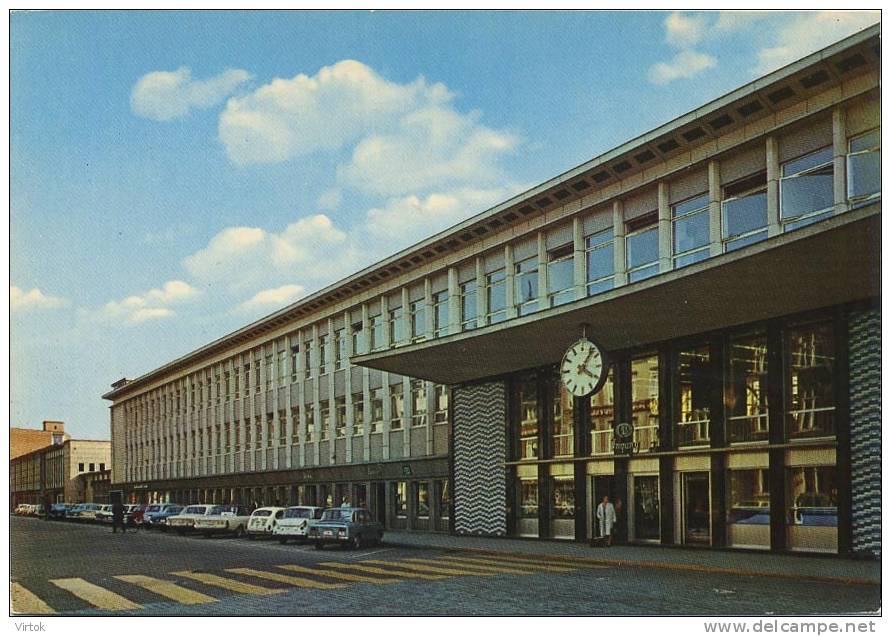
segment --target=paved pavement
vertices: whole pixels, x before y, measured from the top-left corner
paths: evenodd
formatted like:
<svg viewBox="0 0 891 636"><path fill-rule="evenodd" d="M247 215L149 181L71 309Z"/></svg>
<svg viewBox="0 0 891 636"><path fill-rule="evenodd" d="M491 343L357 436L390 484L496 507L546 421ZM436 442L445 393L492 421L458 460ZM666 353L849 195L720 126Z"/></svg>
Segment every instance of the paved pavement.
<svg viewBox="0 0 891 636"><path fill-rule="evenodd" d="M838 614L874 612L880 608L880 586L847 581L790 579L664 567L632 567L585 558L599 551L577 544L491 540L402 533L386 535L384 545L358 550L315 550L312 546L280 545L276 542L202 538L144 531L113 535L107 527L17 518L11 519L11 597L14 612L33 615L443 615L701 615ZM622 554L673 552L679 566L681 551L635 548L610 548L599 553Z"/></svg>

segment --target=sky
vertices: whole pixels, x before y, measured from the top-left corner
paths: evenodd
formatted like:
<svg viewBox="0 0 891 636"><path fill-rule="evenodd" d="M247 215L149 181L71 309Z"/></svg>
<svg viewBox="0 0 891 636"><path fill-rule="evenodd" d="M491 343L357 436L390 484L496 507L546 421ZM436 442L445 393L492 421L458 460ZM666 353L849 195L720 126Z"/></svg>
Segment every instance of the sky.
<svg viewBox="0 0 891 636"><path fill-rule="evenodd" d="M13 12L10 22L10 426L38 427L46 419L63 420L74 438L109 438L109 403L100 397L120 377L135 378L432 234L484 210L790 62L879 21L877 13L579 12L126 12Z"/></svg>

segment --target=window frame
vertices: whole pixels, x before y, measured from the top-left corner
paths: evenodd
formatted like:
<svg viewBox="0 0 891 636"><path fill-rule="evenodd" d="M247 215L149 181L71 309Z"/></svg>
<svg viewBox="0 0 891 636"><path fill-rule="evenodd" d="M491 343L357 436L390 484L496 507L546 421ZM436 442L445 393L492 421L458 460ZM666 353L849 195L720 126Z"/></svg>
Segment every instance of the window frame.
<svg viewBox="0 0 891 636"><path fill-rule="evenodd" d="M881 180L879 186L879 190L875 192L862 195L851 195L851 175L853 171L851 165L851 158L874 153L878 154L879 165L881 170L881 131L880 127L876 127L853 136L847 140L847 153L845 158L846 170L846 198L849 203L860 205L873 199L881 198ZM875 133L878 134L878 144L862 150L852 151L852 143L864 138Z"/></svg>
<svg viewBox="0 0 891 636"><path fill-rule="evenodd" d="M612 289L615 285L615 234L614 229L610 227L585 236L585 288L587 296L592 296ZM592 278L590 256L596 252L607 249L611 250L610 267L610 273L596 278ZM603 235L609 235L609 240L594 242L595 238ZM606 287L594 291L596 287L605 285L603 284L608 283Z"/></svg>
<svg viewBox="0 0 891 636"><path fill-rule="evenodd" d="M710 253L710 233L711 229L710 208L711 203L708 192L703 192L670 205L671 233L671 252L673 269L682 268L708 258ZM706 218L707 234L705 243L679 252L677 244L678 234L677 228L680 223L691 220L695 217L702 217ZM678 207L695 202L700 199L704 200L704 204L678 214ZM681 263L682 259L686 261Z"/></svg>
<svg viewBox="0 0 891 636"><path fill-rule="evenodd" d="M548 251L547 256L547 307L555 307L575 301L575 256L573 243L568 243ZM569 268L569 286L558 289L553 289L552 282L556 278L553 274L554 268L565 266L568 262Z"/></svg>
<svg viewBox="0 0 891 636"><path fill-rule="evenodd" d="M654 213L649 213L636 220L640 223L626 222L625 249L625 268L629 284L658 275L660 267L659 252L659 237L658 216ZM629 249L632 239L642 236L650 232L654 233L656 238L656 248L655 259L632 267L630 263L630 253ZM651 273L638 278L636 275L651 269L655 270Z"/></svg>
<svg viewBox="0 0 891 636"><path fill-rule="evenodd" d="M828 145L780 163L779 194L779 220L784 232L791 231L820 220L834 211L834 159L832 155L832 146ZM828 169L832 172L828 176L832 184L833 192L832 200L828 206L817 210L812 210L793 216L785 217L783 213L783 190L786 183L790 183L794 179L809 176L815 176L817 172ZM789 175L785 175L785 168L794 163L828 151L828 159L822 163L798 171Z"/></svg>

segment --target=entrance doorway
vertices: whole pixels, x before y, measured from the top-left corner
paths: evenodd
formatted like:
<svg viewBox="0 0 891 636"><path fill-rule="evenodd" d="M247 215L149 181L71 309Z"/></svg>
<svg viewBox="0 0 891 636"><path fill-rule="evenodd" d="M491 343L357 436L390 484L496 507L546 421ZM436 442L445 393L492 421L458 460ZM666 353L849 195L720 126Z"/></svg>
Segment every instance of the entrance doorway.
<svg viewBox="0 0 891 636"><path fill-rule="evenodd" d="M634 538L638 540L660 540L660 535L659 480L658 476L634 476Z"/></svg>
<svg viewBox="0 0 891 636"><path fill-rule="evenodd" d="M709 474L705 472L683 473L684 489L684 535L685 543L692 544L708 544L710 540L710 503Z"/></svg>

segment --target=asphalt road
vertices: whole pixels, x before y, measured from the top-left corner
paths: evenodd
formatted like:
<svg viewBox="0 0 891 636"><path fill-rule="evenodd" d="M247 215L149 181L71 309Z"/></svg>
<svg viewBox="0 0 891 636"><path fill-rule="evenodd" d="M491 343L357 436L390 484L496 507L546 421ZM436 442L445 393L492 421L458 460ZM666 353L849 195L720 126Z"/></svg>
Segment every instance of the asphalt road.
<svg viewBox="0 0 891 636"><path fill-rule="evenodd" d="M875 613L880 607L880 587L681 571L584 566L530 559L522 554L488 557L455 551L422 549L389 545L378 546L355 551L332 548L319 552L312 547L258 540L188 536L142 531L113 535L108 527L15 517L10 520L11 577L13 610L30 614L54 613L66 615L470 615L762 615Z"/></svg>

